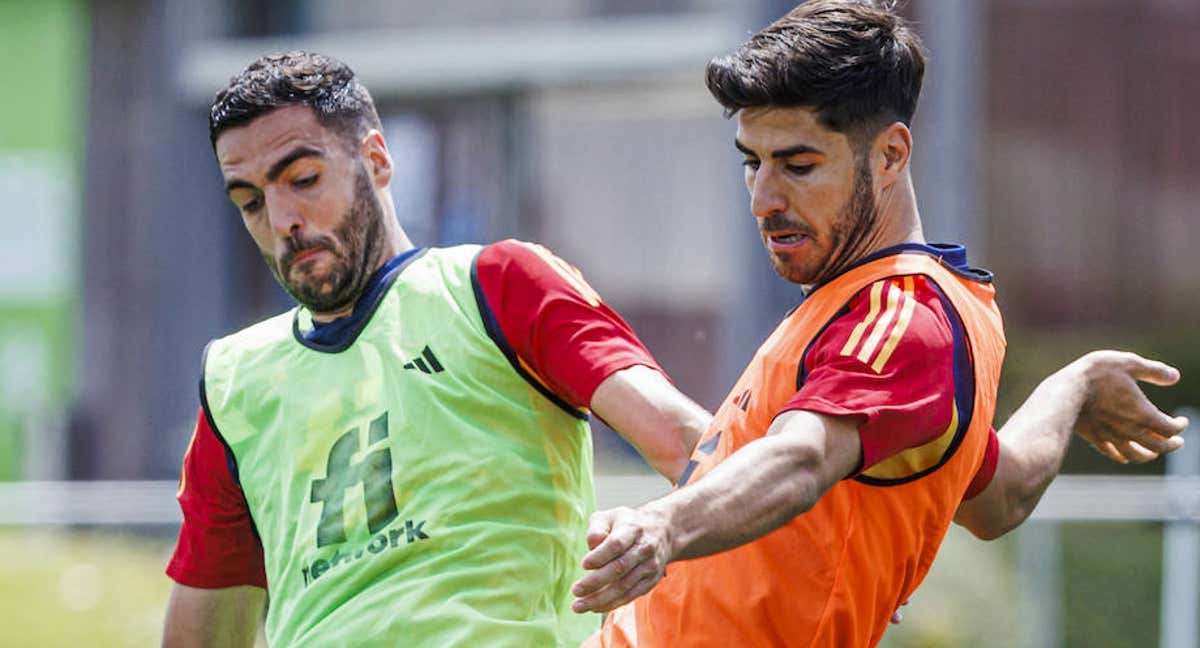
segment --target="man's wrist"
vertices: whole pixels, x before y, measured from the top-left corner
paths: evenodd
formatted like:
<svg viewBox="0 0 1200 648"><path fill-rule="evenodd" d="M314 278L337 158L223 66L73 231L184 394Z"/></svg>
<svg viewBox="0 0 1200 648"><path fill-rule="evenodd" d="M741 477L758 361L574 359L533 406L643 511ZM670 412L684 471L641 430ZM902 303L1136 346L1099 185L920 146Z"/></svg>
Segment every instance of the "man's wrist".
<svg viewBox="0 0 1200 648"><path fill-rule="evenodd" d="M684 534L682 529L678 526L677 515L678 508L676 500L679 492L676 491L666 496L649 502L641 507L642 511L656 519L660 532L660 540L662 548L666 551L665 563L673 561L679 556L683 549L680 542Z"/></svg>

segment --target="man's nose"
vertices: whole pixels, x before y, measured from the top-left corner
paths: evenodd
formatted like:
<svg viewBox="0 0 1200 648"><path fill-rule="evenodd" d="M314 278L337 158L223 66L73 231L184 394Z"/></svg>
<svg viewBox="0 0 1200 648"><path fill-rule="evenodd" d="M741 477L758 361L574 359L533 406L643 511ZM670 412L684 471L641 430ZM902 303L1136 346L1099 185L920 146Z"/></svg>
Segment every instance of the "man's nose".
<svg viewBox="0 0 1200 648"><path fill-rule="evenodd" d="M264 197L269 221L274 233L280 237L290 236L302 228L304 220L297 205L283 197L268 191Z"/></svg>
<svg viewBox="0 0 1200 648"><path fill-rule="evenodd" d="M756 218L765 218L777 213L785 212L787 205L784 195L780 188L772 172L761 170L755 174L750 187L751 199L751 209Z"/></svg>

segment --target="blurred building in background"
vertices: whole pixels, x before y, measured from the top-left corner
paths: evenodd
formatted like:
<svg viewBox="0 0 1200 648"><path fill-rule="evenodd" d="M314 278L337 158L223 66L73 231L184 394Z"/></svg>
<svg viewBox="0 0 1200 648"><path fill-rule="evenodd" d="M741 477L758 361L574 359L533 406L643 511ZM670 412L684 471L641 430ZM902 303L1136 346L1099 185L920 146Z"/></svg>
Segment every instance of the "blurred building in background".
<svg viewBox="0 0 1200 648"><path fill-rule="evenodd" d="M393 190L402 224L420 245L517 237L542 241L581 268L609 302L626 315L681 386L711 407L773 323L797 301L796 289L773 277L757 242L732 144L733 129L702 86L703 64L792 6L777 0L522 0L496 4L462 0L426 2L57 0L43 3L0 2L8 57L32 63L0 122L0 198L9 227L0 272L0 475L90 478L173 477L194 417L200 352L205 341L288 306L224 196L207 136L205 111L214 91L249 61L268 52L303 46L340 57L357 70L376 97L397 167ZM933 53L916 125L915 178L929 238L968 242L976 263L994 270L1010 328L1065 336L1080 330L1130 332L1193 330L1200 317L1198 268L1200 161L1188 109L1200 100L1196 74L1200 5L1186 0L994 0L983 4L915 0L907 8Z"/></svg>
<svg viewBox="0 0 1200 648"><path fill-rule="evenodd" d="M396 167L392 189L402 224L419 246L517 237L543 242L582 270L607 301L627 317L682 389L714 408L763 337L800 296L769 269L748 208L733 128L703 88L703 65L794 5L780 0L448 0L431 3L412 0L0 0L0 54L6 63L0 114L0 435L0 479L174 479L195 418L200 354L206 341L289 307L225 196L207 134L207 103L227 79L262 54L299 47L328 53L349 62L375 95ZM1193 123L1200 100L1200 4L1193 0L911 0L905 9L933 53L916 119L914 173L927 237L968 243L973 263L993 270L1010 333L1004 403L1015 404L1045 373L1093 345L1120 346L1167 358L1184 369L1184 383L1154 396L1165 409L1200 402L1200 260L1200 149ZM1078 603L1066 641L1080 631L1138 646L1143 638L1115 639L1136 626L1086 597L1110 588L1122 600L1156 600L1158 529L1128 524L1102 534L1114 541L1100 551L1090 528L1064 534L1064 587ZM609 432L597 433L601 470L633 470L639 463ZM1110 470L1094 453L1071 452L1071 470ZM955 598L992 604L974 579ZM1123 587L1092 588L1092 575L1102 572ZM990 620L998 630L1012 629L1003 614Z"/></svg>

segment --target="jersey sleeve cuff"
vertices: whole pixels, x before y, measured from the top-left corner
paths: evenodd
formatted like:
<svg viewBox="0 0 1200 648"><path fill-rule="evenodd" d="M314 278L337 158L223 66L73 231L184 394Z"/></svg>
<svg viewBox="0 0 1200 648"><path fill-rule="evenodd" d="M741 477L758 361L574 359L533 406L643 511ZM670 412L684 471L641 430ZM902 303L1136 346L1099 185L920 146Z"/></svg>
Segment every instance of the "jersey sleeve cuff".
<svg viewBox="0 0 1200 648"><path fill-rule="evenodd" d="M606 359L603 363L593 366L587 374L580 377L577 384L579 391L576 395L579 402L590 408L590 403L598 386L617 372L636 366L645 366L663 375L670 382L670 376L652 359L636 354L629 354L622 354Z"/></svg>

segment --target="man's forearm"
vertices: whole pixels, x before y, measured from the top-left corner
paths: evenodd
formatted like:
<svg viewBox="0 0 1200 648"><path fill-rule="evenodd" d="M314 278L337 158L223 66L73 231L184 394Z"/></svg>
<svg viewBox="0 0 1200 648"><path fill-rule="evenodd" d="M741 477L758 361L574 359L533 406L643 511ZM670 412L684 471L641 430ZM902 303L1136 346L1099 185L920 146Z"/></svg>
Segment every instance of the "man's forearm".
<svg viewBox="0 0 1200 648"><path fill-rule="evenodd" d="M1007 525L1015 526L1028 517L1044 492L1060 470L1071 437L1071 433L1087 394L1086 380L1082 370L1077 364L1071 364L1046 378L997 433L1001 447L999 461L1002 465L1001 477L1007 500Z"/></svg>
<svg viewBox="0 0 1200 648"><path fill-rule="evenodd" d="M774 434L747 444L702 479L642 507L647 513L664 516L670 534L671 560L689 559L724 551L757 539L811 508L821 493L813 467L821 461L817 451L796 447L792 439Z"/></svg>
<svg viewBox="0 0 1200 648"><path fill-rule="evenodd" d="M593 412L634 446L655 469L673 483L677 482L687 463L697 441L712 420L711 414L680 392L659 371L643 366L635 366L617 372L605 379L596 389L590 405Z"/></svg>
<svg viewBox="0 0 1200 648"><path fill-rule="evenodd" d="M573 585L574 611L607 611L647 591L664 575L668 562L708 555L746 544L778 528L813 507L823 492L858 466L862 453L854 419L834 417L803 411L787 411L774 418L767 435L736 450L707 473L665 497L635 509L621 508L595 512L590 519L587 540L591 550L583 559L583 567L590 572Z"/></svg>

